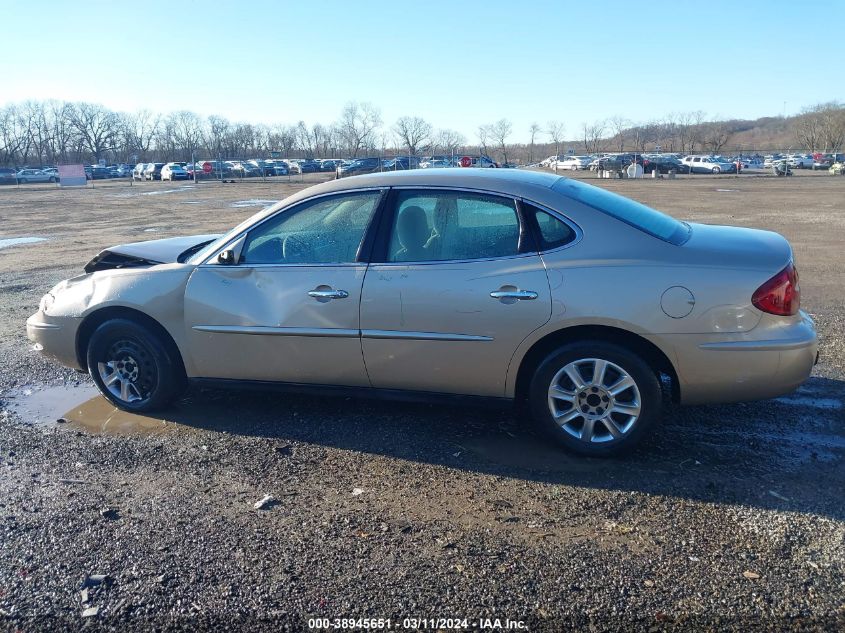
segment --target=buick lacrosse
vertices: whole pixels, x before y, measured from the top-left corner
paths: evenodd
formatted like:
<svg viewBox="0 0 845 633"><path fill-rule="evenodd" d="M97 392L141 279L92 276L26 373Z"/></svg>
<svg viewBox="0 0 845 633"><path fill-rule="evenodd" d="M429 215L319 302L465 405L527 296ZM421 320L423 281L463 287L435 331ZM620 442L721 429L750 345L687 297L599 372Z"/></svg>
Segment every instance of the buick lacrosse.
<svg viewBox="0 0 845 633"><path fill-rule="evenodd" d="M566 448L588 455L607 455L630 449L659 421L664 394L682 404L719 403L767 398L791 392L808 377L818 354L813 320L799 309L800 289L790 244L780 235L767 231L681 222L637 202L573 179L522 170L447 169L381 173L332 181L305 189L248 219L227 233L149 241L108 248L92 259L82 275L63 281L42 298L39 309L27 322L27 335L43 353L68 366L89 372L105 398L130 412L157 409L179 396L188 382L283 384L293 388L426 397L468 396L526 401L537 425Z"/></svg>

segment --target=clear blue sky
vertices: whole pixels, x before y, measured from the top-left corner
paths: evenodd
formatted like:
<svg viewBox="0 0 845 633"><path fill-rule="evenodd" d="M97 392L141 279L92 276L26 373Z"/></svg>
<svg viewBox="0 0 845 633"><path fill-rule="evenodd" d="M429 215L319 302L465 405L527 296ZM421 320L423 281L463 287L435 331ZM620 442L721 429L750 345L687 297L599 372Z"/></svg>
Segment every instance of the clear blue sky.
<svg viewBox="0 0 845 633"><path fill-rule="evenodd" d="M478 125L507 117L513 124L513 141L524 140L531 122L563 121L571 138L582 123L620 114L636 122L678 111L702 110L710 117L757 117L793 113L810 104L845 98L845 65L842 61L845 1L716 0L532 2L521 0L475 2L435 1L306 0L299 2L251 0L151 0L27 2L0 0L5 64L0 81L0 104L31 98L92 101L120 111L190 109L202 115L219 114L237 122L332 123L348 100L369 101L380 107L386 125L403 115L419 115L438 127L457 129L473 141Z"/></svg>

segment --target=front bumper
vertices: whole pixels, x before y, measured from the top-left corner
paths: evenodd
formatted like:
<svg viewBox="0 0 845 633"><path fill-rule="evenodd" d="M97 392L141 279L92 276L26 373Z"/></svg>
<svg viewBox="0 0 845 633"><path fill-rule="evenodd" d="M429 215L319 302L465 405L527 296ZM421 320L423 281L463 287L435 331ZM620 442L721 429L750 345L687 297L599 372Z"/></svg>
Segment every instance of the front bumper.
<svg viewBox="0 0 845 633"><path fill-rule="evenodd" d="M812 318L802 312L794 322L777 328L758 327L747 334L730 337L714 335L678 336L673 342L680 385L682 404L724 403L772 398L792 392L808 378L818 358L818 342Z"/></svg>
<svg viewBox="0 0 845 633"><path fill-rule="evenodd" d="M72 317L51 317L40 311L32 315L27 321L26 326L28 339L34 343L37 351L65 366L76 369L82 369L76 351L76 343L77 331L83 319Z"/></svg>

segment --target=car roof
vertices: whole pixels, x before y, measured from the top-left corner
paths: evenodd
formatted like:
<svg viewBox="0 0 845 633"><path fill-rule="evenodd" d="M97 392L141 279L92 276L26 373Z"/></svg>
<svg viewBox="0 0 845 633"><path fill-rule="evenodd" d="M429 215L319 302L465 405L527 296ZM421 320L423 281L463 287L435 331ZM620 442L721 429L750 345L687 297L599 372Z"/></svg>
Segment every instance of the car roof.
<svg viewBox="0 0 845 633"><path fill-rule="evenodd" d="M525 189L549 188L563 177L539 171L457 168L450 170L435 171L419 170L382 172L329 181L308 189L311 195L358 188L413 186L449 187L479 189L488 189L516 194Z"/></svg>
<svg viewBox="0 0 845 633"><path fill-rule="evenodd" d="M262 214L270 215L282 207L287 207L300 201L320 195L363 189L394 187L442 187L497 192L506 195L531 197L535 194L540 202L549 195L552 185L566 178L545 172L525 170L480 168L456 168L439 170L408 170L379 172L332 180L306 188L286 198L278 204L267 208ZM257 220L260 213L249 221Z"/></svg>

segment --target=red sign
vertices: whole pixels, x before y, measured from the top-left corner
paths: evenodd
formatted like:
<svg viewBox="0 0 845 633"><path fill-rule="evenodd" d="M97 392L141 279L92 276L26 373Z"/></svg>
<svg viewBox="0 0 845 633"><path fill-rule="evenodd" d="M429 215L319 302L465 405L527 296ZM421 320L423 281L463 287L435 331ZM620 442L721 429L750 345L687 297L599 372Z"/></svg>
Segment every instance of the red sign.
<svg viewBox="0 0 845 633"><path fill-rule="evenodd" d="M463 167L470 167L472 164L472 160L469 156L465 156L460 159L460 165Z"/></svg>
<svg viewBox="0 0 845 633"><path fill-rule="evenodd" d="M212 164L211 163L207 161L203 163L202 168L203 172L207 174L212 172L213 168Z"/></svg>

